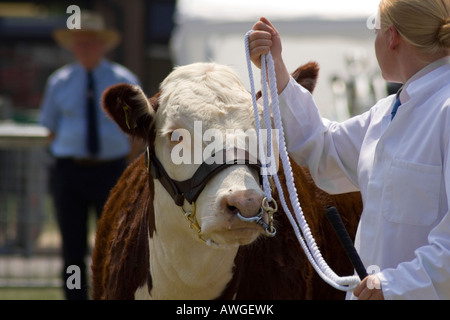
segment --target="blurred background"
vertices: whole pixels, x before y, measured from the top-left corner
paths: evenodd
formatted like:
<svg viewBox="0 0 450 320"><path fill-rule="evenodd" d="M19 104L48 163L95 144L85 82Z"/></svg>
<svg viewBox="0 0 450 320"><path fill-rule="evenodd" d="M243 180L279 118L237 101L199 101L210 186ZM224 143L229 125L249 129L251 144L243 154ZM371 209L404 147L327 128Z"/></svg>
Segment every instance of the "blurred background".
<svg viewBox="0 0 450 320"><path fill-rule="evenodd" d="M314 0L177 0L98 0L86 1L43 0L39 1L0 1L0 299L61 299L59 240L52 204L49 198L47 170L50 161L47 150L46 130L36 123L46 78L58 68L73 61L71 55L54 42L51 35L54 28L65 27L70 13L66 13L67 6L75 4L82 9L95 10L103 15L108 26L122 32L122 42L108 57L128 68L138 76L147 95L151 96L157 92L159 84L175 66L201 61L213 61L233 66L247 87L249 82L244 45L244 35L262 15L273 22L282 35L284 59L292 72L299 66L312 60L317 61L321 67L319 82L314 97L324 117L340 121L367 110L379 99L389 94L388 85L381 79L374 51L374 20L379 0ZM258 82L259 70L253 70ZM92 242L95 229L94 220L92 226Z"/></svg>

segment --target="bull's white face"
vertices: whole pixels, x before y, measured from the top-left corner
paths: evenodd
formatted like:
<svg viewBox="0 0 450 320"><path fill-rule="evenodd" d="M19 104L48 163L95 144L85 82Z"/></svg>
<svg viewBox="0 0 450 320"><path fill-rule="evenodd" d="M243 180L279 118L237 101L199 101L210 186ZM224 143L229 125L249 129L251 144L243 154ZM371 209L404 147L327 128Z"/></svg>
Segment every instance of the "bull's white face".
<svg viewBox="0 0 450 320"><path fill-rule="evenodd" d="M171 178L178 181L185 181L192 177L202 162L216 151L233 147L244 148L253 155L257 156L255 122L251 96L241 83L236 74L226 67L206 64L195 64L175 70L162 84L161 89L163 93L160 98L160 106L157 112L155 127L156 131L155 150L157 156ZM259 213L264 195L259 183L259 174L256 170L245 165L235 165L220 172L211 179L196 201L196 217L204 237L213 246L226 248L249 244L265 231L262 227L254 223L245 222L237 217L238 212L247 217L253 217ZM171 209L161 213L156 222L156 230L175 224L179 224L180 232L188 232L190 236L197 237L196 232L189 229L189 225L183 217L181 209L175 210ZM156 206L174 202L157 181L155 184ZM191 207L186 201L185 209L190 211Z"/></svg>

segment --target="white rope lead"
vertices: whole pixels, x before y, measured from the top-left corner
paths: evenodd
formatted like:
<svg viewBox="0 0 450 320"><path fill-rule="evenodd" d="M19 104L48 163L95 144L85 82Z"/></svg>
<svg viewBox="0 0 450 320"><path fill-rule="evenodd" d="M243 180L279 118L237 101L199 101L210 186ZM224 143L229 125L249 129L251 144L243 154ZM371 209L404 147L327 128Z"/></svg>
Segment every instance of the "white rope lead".
<svg viewBox="0 0 450 320"><path fill-rule="evenodd" d="M249 32L246 36L246 40L247 64L250 80L250 84L251 88L254 111L258 144L259 156L260 161L263 167L262 170L266 170L267 162L271 159L268 160L264 153L264 148L263 141L261 137L261 127L259 118L259 114L257 106L256 93L253 74L250 57L249 56L248 38ZM263 172L262 176L263 178L263 190L266 198L268 202L272 202L273 198L272 197L269 179L267 172ZM268 126L266 122L266 126L268 133L273 125ZM270 112L268 116L270 119ZM270 146L271 144L271 139L270 140Z"/></svg>
<svg viewBox="0 0 450 320"><path fill-rule="evenodd" d="M295 232L297 238L308 259L315 270L324 281L336 289L343 291L351 291L359 284L360 280L358 276L339 277L327 264L323 258L312 234L308 224L303 214L299 201L293 177L292 169L287 151L279 106L275 69L273 59L270 53L261 57L261 76L262 94L264 109L264 120L268 133L272 127L271 116L273 114L274 125L275 129L279 130L279 150L285 176L290 201L294 210L295 220L287 205L279 178L275 170L273 176L280 198L281 204ZM260 126L258 108L256 98L256 94L251 63L248 38L252 30L245 35L245 43L247 63L249 75L257 131L260 150L259 154L261 163L271 163L274 159L271 135L268 134L267 139L269 153L266 158L262 149L262 143L260 133ZM268 199L272 199L270 185L267 175L263 175L263 188L265 195ZM267 84L269 83L272 111L271 113L269 99L267 92ZM269 80L267 83L267 74L269 75Z"/></svg>

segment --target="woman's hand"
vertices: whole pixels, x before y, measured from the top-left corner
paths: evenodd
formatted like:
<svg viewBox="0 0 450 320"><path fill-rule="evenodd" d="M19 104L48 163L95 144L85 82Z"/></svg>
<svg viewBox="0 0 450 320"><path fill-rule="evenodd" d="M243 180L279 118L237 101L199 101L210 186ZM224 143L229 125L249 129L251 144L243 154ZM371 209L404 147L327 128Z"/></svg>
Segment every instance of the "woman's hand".
<svg viewBox="0 0 450 320"><path fill-rule="evenodd" d="M352 293L360 300L384 300L383 291L382 293L380 281L376 275L372 275L365 278L355 289Z"/></svg>
<svg viewBox="0 0 450 320"><path fill-rule="evenodd" d="M253 63L259 68L261 67L261 55L271 52L274 59L281 59L282 46L280 36L278 32L275 28L267 19L263 17L259 21L255 23L252 29L254 31L250 34L249 38L250 56Z"/></svg>
<svg viewBox="0 0 450 320"><path fill-rule="evenodd" d="M282 58L282 47L280 35L270 21L263 17L252 27L253 32L249 36L249 40L250 60L259 68L261 68L261 56L270 52L274 61L277 78L278 93L281 93L289 82L290 76Z"/></svg>

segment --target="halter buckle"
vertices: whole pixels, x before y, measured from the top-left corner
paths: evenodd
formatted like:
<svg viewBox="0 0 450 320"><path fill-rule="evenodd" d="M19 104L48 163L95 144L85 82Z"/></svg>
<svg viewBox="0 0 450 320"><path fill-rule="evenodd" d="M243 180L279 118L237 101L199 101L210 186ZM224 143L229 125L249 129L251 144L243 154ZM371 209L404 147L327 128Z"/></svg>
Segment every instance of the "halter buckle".
<svg viewBox="0 0 450 320"><path fill-rule="evenodd" d="M200 239L205 242L204 238L203 240L203 235L201 229L201 228L196 218L196 206L194 201L192 204L192 209L191 211L187 211L183 208L185 207L181 207L184 213L184 215L185 219L189 222L190 228L196 231L198 235L199 239Z"/></svg>

